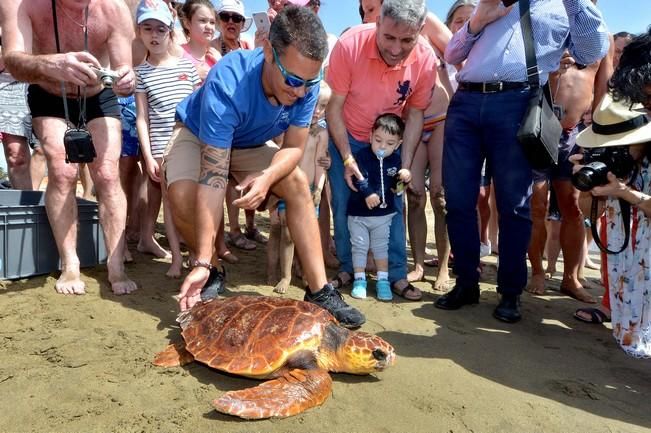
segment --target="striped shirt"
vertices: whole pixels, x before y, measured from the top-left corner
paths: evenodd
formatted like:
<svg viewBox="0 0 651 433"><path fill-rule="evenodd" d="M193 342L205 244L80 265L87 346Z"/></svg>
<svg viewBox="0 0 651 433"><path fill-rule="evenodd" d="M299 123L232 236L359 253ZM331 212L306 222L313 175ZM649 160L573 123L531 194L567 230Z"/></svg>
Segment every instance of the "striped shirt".
<svg viewBox="0 0 651 433"><path fill-rule="evenodd" d="M530 9L535 48L541 84L547 81L549 73L558 69L563 50L567 49L578 64L589 65L603 58L607 53L609 46L608 30L600 13L591 0L530 0ZM526 58L519 17L520 17L519 4L516 2L509 14L487 25L482 31L474 36L468 32L469 21L454 35L447 47L445 54L446 63L455 64L468 60L456 76L457 82L482 82L503 81L526 82Z"/></svg>
<svg viewBox="0 0 651 433"><path fill-rule="evenodd" d="M136 92L141 93L146 93L148 103L149 137L152 156L156 158L161 158L173 131L175 123L175 114L177 105L199 85L200 81L195 66L188 60L180 57L175 65L154 66L145 61L134 69L137 77Z"/></svg>

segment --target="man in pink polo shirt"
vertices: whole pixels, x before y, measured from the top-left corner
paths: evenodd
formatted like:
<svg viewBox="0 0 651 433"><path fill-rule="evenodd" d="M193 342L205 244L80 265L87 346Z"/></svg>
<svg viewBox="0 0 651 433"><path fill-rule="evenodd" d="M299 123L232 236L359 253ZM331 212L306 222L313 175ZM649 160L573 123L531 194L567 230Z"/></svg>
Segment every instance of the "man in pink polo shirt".
<svg viewBox="0 0 651 433"><path fill-rule="evenodd" d="M406 124L403 144L400 149L403 168L409 168L422 130L424 110L428 107L436 77L436 62L434 53L425 39L419 37L427 12L424 0L385 0L376 23L357 26L347 31L339 40L331 54L327 80L333 92L327 110L327 119L330 135L330 153L332 162L329 173L332 189L332 202L337 256L341 263L338 275L332 283L338 288L351 282L353 277L350 237L347 225L346 208L354 178L363 179L354 158L355 153L369 145L372 124L378 115L389 112L397 114L404 118ZM402 196L396 196L396 214L392 220L389 245L389 277L393 292L411 300L419 300L422 296L419 290L408 283L406 278L407 270Z"/></svg>

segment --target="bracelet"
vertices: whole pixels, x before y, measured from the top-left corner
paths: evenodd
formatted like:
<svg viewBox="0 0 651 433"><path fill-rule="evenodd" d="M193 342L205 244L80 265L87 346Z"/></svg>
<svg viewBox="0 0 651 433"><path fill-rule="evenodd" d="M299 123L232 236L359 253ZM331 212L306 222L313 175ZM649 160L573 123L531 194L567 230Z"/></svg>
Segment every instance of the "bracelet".
<svg viewBox="0 0 651 433"><path fill-rule="evenodd" d="M213 266L210 262L203 262L196 259L194 259L190 261L190 264L193 268L198 267L203 267L209 270L212 270Z"/></svg>
<svg viewBox="0 0 651 433"><path fill-rule="evenodd" d="M349 154L348 157L345 158L343 162L344 167L346 167L351 164L355 162L355 160L352 154Z"/></svg>

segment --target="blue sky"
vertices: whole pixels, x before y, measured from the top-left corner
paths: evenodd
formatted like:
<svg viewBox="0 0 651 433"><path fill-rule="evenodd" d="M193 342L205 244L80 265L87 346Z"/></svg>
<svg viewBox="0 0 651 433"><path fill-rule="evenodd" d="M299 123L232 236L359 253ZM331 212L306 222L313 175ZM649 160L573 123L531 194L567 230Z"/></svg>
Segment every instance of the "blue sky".
<svg viewBox="0 0 651 433"><path fill-rule="evenodd" d="M649 5L649 0L598 0L598 5L602 12L608 25L609 30L613 33L625 30L635 34L646 30L651 23L651 9ZM322 0L322 7L320 13L321 18L327 31L336 35L349 26L359 24L359 16L357 10L358 0ZM454 0L427 0L428 8L440 18L444 19L449 6ZM246 12L249 17L254 12L267 10L267 0L245 0ZM3 153L0 151L0 166L6 167ZM250 34L255 30L253 25Z"/></svg>
<svg viewBox="0 0 651 433"><path fill-rule="evenodd" d="M610 31L614 33L625 30L634 33L639 33L645 30L651 23L651 9L649 0L598 0L598 6L604 15ZM358 5L358 0L322 0L320 15L327 31L336 35L349 26L359 24ZM439 18L444 19L448 9L454 0L427 0L428 8L436 14ZM244 0L247 15L267 9L267 0Z"/></svg>

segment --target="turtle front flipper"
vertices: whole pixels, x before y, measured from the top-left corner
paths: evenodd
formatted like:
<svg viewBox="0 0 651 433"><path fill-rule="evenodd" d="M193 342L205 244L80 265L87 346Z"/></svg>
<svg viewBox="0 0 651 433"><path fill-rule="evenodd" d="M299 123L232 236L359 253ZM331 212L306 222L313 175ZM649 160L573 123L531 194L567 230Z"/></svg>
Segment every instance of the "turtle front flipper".
<svg viewBox="0 0 651 433"><path fill-rule="evenodd" d="M153 361L154 365L162 367L173 367L186 365L194 361L194 357L186 350L185 343L182 341L167 346L166 349L156 355Z"/></svg>
<svg viewBox="0 0 651 433"><path fill-rule="evenodd" d="M212 402L217 411L247 419L261 419L273 417L287 417L295 415L308 409L322 404L331 393L332 385L332 379L326 370L320 369L312 369L308 370L294 369L273 380L265 382L255 387L237 391L228 392Z"/></svg>

